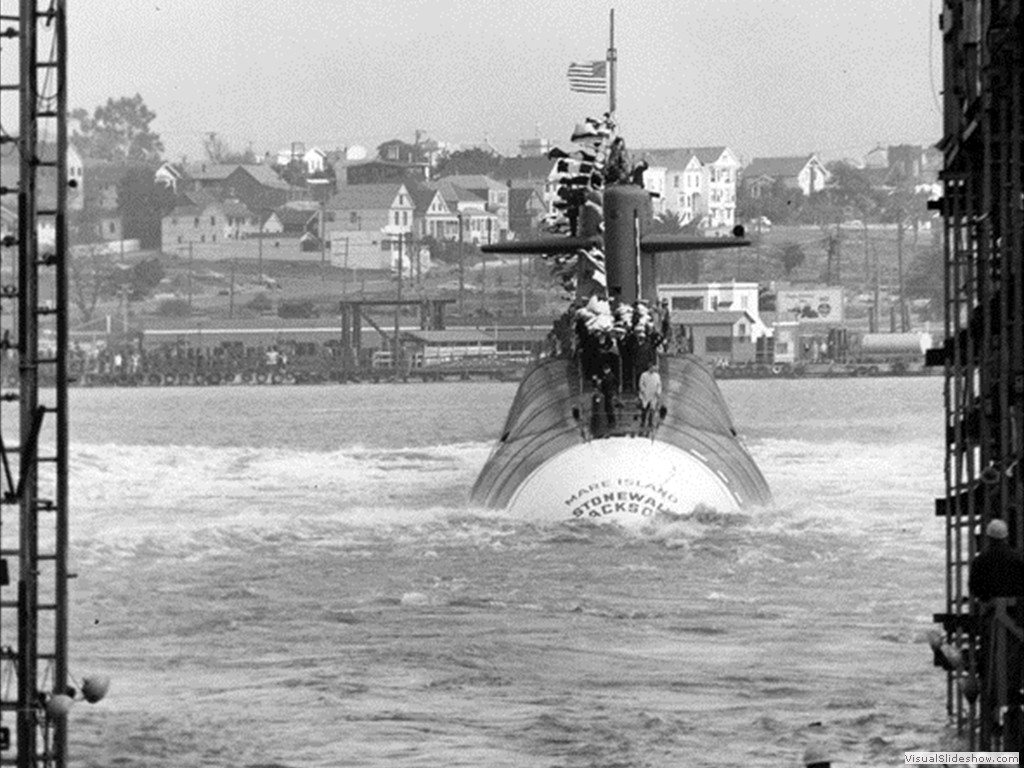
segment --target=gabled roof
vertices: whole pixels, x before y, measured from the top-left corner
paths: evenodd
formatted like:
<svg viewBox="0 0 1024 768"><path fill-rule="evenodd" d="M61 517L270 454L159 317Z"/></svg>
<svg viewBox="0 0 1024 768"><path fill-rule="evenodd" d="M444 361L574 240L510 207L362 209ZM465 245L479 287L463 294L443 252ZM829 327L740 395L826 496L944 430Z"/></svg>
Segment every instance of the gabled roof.
<svg viewBox="0 0 1024 768"><path fill-rule="evenodd" d="M238 165L237 167L243 170L265 187L276 189L289 190L289 185L281 179L273 169L266 165L260 164Z"/></svg>
<svg viewBox="0 0 1024 768"><path fill-rule="evenodd" d="M749 165L742 171L747 179L760 176L781 177L796 177L816 157L812 154L808 155L785 157L767 157L753 158Z"/></svg>
<svg viewBox="0 0 1024 768"><path fill-rule="evenodd" d="M338 191L326 204L326 208L332 210L388 210L392 208L400 191L404 190L408 192L408 188L402 183L395 182L391 183L349 185L340 187Z"/></svg>
<svg viewBox="0 0 1024 768"><path fill-rule="evenodd" d="M306 210L285 206L273 210L279 220L284 226L292 225L299 227L303 227L319 215L315 210Z"/></svg>
<svg viewBox="0 0 1024 768"><path fill-rule="evenodd" d="M169 161L165 161L156 169L155 173L162 171L178 179L185 178L185 172L183 167L176 163Z"/></svg>
<svg viewBox="0 0 1024 768"><path fill-rule="evenodd" d="M177 205L183 205L204 206L220 200L208 190L191 190L180 192L177 197Z"/></svg>
<svg viewBox="0 0 1024 768"><path fill-rule="evenodd" d="M509 190L509 213L513 216L527 213L527 207L531 198L535 198L535 202L542 211L545 207L543 197L538 189L532 186L526 186L524 187L514 187Z"/></svg>
<svg viewBox="0 0 1024 768"><path fill-rule="evenodd" d="M263 164L206 164L190 167L185 171L190 178L199 181L220 182L224 181L239 169L241 169L262 185L270 188L286 190L290 187L282 180L272 168Z"/></svg>
<svg viewBox="0 0 1024 768"><path fill-rule="evenodd" d="M486 200L473 192L465 188L452 183L449 179L442 179L435 182L428 182L425 186L436 188L440 192L447 203L472 202L474 203L485 204Z"/></svg>
<svg viewBox="0 0 1024 768"><path fill-rule="evenodd" d="M697 156L698 160L704 165L709 165L714 163L720 159L722 155L728 151L728 147L724 146L697 147L683 148L651 149L642 149L630 150L630 154L635 158L640 158L647 154L654 156L663 155L667 156L671 154L680 153L689 153Z"/></svg>
<svg viewBox="0 0 1024 768"><path fill-rule="evenodd" d="M650 166L663 166L669 169L677 170L684 169L696 158L700 162L699 158L693 150L686 148L681 149L639 150L638 156L648 160Z"/></svg>
<svg viewBox="0 0 1024 768"><path fill-rule="evenodd" d="M440 199L447 212L447 206L443 197L438 190L418 183L407 183L406 188L413 200L416 212L421 215L425 214L433 203L436 198L440 195Z"/></svg>

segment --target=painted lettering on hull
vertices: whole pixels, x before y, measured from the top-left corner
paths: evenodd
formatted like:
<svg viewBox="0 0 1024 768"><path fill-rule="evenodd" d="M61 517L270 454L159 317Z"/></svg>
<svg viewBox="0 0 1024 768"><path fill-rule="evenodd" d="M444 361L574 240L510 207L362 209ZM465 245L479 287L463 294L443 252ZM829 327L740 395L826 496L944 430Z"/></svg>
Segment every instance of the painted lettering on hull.
<svg viewBox="0 0 1024 768"><path fill-rule="evenodd" d="M650 517L660 514L682 514L683 510L679 509L679 498L673 493L659 484L642 481L631 477L620 477L593 483L579 489L563 501L573 518L597 518L616 514L645 517Z"/></svg>

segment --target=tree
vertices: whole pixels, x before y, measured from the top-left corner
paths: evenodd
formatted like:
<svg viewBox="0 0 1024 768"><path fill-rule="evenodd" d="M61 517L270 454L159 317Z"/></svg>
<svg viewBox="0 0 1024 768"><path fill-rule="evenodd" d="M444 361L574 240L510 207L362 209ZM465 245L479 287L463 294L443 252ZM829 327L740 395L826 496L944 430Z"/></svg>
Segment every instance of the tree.
<svg viewBox="0 0 1024 768"><path fill-rule="evenodd" d="M827 168L832 175L831 180L822 197L823 204L830 206L837 206L854 216L865 220L876 212L878 205L877 195L864 171L842 161L838 161L829 164Z"/></svg>
<svg viewBox="0 0 1024 768"><path fill-rule="evenodd" d="M266 293L258 293L245 305L253 311L259 313L270 312L273 308L273 301L268 297Z"/></svg>
<svg viewBox="0 0 1024 768"><path fill-rule="evenodd" d="M377 155L378 159L389 161L395 161L405 163L421 163L426 161L426 157L422 147L416 144L410 144L400 140L396 139L384 142L377 147Z"/></svg>
<svg viewBox="0 0 1024 768"><path fill-rule="evenodd" d="M699 283L704 263L704 256L702 251L690 251L688 252L670 252L657 256L657 271L662 282ZM650 228L651 234L668 234L691 235L697 234L698 218L684 224L678 211L670 210L654 218Z"/></svg>
<svg viewBox="0 0 1024 768"><path fill-rule="evenodd" d="M944 286L945 274L945 257L941 245L935 245L917 253L908 266L904 284L907 296L911 298L925 299L929 300L927 319L941 319L944 314L945 290Z"/></svg>
<svg viewBox="0 0 1024 768"><path fill-rule="evenodd" d="M462 150L443 154L438 161L436 168L436 176L440 178L452 175L486 175L496 172L500 166L502 159L499 155L484 149L475 147L466 150Z"/></svg>
<svg viewBox="0 0 1024 768"><path fill-rule="evenodd" d="M736 217L742 221L748 221L764 216L774 224L784 224L795 220L804 206L805 198L800 188L787 186L782 178L776 178L770 187L760 186L758 196L753 196L753 187L748 184L739 184L737 190L737 200Z"/></svg>
<svg viewBox="0 0 1024 768"><path fill-rule="evenodd" d="M129 298L133 301L139 301L149 296L156 288L164 278L165 272L159 260L155 257L138 262L129 270L127 275L130 291Z"/></svg>
<svg viewBox="0 0 1024 768"><path fill-rule="evenodd" d="M71 143L86 157L120 163L159 162L164 148L159 135L150 129L150 125L157 115L146 106L140 94L131 97L109 98L106 105L97 107L91 116L83 107L73 110L68 117L79 124L70 137Z"/></svg>
<svg viewBox="0 0 1024 768"><path fill-rule="evenodd" d="M211 131L207 133L203 141L204 149L208 159L212 162L218 164L257 164L257 159L250 146L241 152L232 150L229 144L215 132Z"/></svg>
<svg viewBox="0 0 1024 768"><path fill-rule="evenodd" d="M174 194L170 188L155 181L152 170L143 167L136 166L129 168L118 184L118 202L123 221L123 230L125 239L138 239L143 249L159 249L162 244L162 219L172 211L175 206Z"/></svg>
<svg viewBox="0 0 1024 768"><path fill-rule="evenodd" d="M160 302L156 310L157 314L164 317L188 317L190 313L189 305L187 300L178 298L165 299Z"/></svg>
<svg viewBox="0 0 1024 768"><path fill-rule="evenodd" d="M105 295L109 296L112 281L115 271L112 258L105 252L106 244L96 243L90 245L80 246L75 249L68 261L69 273L69 292L73 302L81 314L83 322L88 322L93 319L93 315L100 297Z"/></svg>
<svg viewBox="0 0 1024 768"><path fill-rule="evenodd" d="M801 245L791 242L780 245L776 252L776 256L779 260L783 268L785 274L788 278L792 271L803 264L806 260L806 256Z"/></svg>

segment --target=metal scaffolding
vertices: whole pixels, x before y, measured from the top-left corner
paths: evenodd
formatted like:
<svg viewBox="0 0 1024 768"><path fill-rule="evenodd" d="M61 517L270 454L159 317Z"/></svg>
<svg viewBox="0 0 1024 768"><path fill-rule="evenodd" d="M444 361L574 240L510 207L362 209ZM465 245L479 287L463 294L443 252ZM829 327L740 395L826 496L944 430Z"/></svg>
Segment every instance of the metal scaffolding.
<svg viewBox="0 0 1024 768"><path fill-rule="evenodd" d="M936 512L946 520L946 612L935 617L944 625L947 645L958 652L947 678L947 710L973 750L1021 750L1020 608L1012 600L981 602L968 593L968 573L975 556L988 545L982 534L991 519L1003 519L1009 527L1009 544L1019 552L1024 544L1024 468L1021 464L1024 421L1024 148L1022 101L1024 18L1019 0L945 0L939 23L943 34L944 78L943 198L936 204L944 218L945 258L946 344L933 361L945 365L946 455L946 496L936 501Z"/></svg>
<svg viewBox="0 0 1024 768"><path fill-rule="evenodd" d="M67 296L66 283L68 171L67 162L66 26L64 0L21 0L0 5L0 56L13 55L9 47L18 46L19 67L4 66L0 82L3 106L0 150L18 176L0 178L0 200L7 208L17 198L17 230L6 235L0 253L0 352L18 373L0 382L0 407L2 411L0 542L4 569L0 597L0 716L2 731L0 766L65 766L67 709L74 692L67 688L68 550ZM16 135L8 122L17 113ZM17 81L8 80L16 70Z"/></svg>

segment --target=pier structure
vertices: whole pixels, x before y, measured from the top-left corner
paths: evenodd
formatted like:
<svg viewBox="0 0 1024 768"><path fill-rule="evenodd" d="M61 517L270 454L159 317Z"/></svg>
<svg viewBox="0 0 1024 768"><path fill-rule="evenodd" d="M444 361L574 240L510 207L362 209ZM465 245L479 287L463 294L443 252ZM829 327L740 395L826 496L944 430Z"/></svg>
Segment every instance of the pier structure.
<svg viewBox="0 0 1024 768"><path fill-rule="evenodd" d="M1024 328L1024 36L1024 9L1014 0L945 0L938 21L943 43L943 137L939 145L944 154L943 197L933 204L943 216L945 240L945 346L928 354L931 363L944 365L946 426L945 496L936 501L936 513L946 521L946 606L936 617L945 630L941 645L935 644L936 662L947 669L947 711L972 750L1020 751L1022 740L1022 677L1024 598L1011 596L981 600L969 590L970 569L978 555L994 544L984 533L991 520L1002 519L1008 528L1007 544L1019 553L1024 545ZM1020 595L1020 584L1007 591Z"/></svg>

